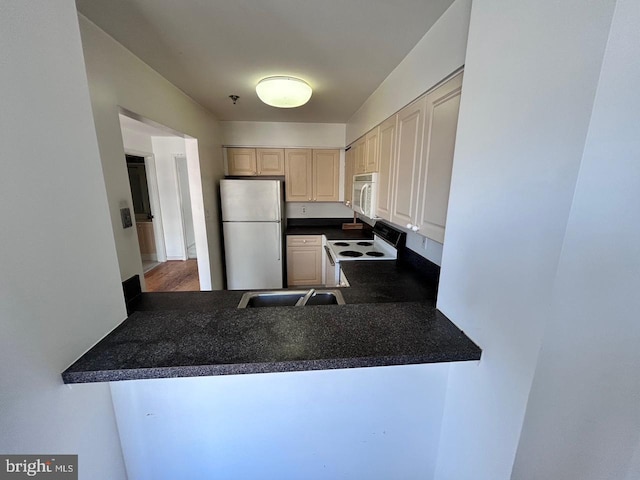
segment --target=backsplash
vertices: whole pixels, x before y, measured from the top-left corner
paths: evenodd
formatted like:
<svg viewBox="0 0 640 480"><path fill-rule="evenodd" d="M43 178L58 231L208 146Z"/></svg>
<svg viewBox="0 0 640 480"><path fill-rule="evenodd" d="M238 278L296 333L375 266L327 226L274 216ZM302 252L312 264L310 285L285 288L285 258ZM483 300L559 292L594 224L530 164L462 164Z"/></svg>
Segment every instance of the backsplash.
<svg viewBox="0 0 640 480"><path fill-rule="evenodd" d="M412 249L405 247L398 250L398 262L405 265L411 266L430 282L437 285L439 281L440 271L440 267L436 264L413 251Z"/></svg>
<svg viewBox="0 0 640 480"><path fill-rule="evenodd" d="M287 202L285 205L287 218L353 218L353 211L342 203L338 202L310 202L306 203L298 202Z"/></svg>

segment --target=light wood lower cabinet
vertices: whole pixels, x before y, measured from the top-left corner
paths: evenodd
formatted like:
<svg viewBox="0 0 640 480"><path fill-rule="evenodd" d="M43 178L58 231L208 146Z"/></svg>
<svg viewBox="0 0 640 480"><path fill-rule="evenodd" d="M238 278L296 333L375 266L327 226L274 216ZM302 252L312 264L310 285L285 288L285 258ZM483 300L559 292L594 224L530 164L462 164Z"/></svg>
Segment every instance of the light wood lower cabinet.
<svg viewBox="0 0 640 480"><path fill-rule="evenodd" d="M287 270L288 286L317 286L322 285L323 281L322 258L322 235L287 235Z"/></svg>
<svg viewBox="0 0 640 480"><path fill-rule="evenodd" d="M293 202L339 202L339 185L340 151L336 149L313 150L309 149L285 149L285 171L286 201Z"/></svg>

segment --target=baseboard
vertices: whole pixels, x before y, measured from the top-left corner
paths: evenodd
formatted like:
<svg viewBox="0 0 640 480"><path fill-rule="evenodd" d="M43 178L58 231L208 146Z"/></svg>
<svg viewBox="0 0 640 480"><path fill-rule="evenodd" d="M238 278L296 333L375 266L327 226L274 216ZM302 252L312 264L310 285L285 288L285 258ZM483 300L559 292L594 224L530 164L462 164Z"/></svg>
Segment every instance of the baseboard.
<svg viewBox="0 0 640 480"><path fill-rule="evenodd" d="M183 261L186 259L182 256L167 256L167 261L173 261L178 260Z"/></svg>

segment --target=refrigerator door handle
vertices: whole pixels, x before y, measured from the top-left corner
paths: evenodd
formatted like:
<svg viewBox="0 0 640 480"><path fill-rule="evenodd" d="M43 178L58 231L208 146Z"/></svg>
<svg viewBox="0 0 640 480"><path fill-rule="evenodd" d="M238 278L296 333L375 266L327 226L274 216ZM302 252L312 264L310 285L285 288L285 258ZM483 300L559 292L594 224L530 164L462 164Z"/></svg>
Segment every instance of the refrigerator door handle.
<svg viewBox="0 0 640 480"><path fill-rule="evenodd" d="M277 237L278 245L278 256L277 260L279 261L281 260L282 248L282 243L281 233L278 228L276 233Z"/></svg>

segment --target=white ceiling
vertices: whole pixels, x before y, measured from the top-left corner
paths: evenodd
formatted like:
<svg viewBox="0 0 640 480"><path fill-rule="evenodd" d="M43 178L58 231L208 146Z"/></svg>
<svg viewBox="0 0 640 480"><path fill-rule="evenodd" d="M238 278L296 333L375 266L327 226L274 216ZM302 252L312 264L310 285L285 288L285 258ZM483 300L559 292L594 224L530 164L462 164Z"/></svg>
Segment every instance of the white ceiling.
<svg viewBox="0 0 640 480"><path fill-rule="evenodd" d="M78 10L191 97L214 113L221 120L345 123L422 37L454 0L179 0L76 0ZM255 85L262 78L271 75L293 75L304 79L315 89L309 104L295 109L279 109L262 104L255 93ZM232 94L241 96L236 105L227 97Z"/></svg>

